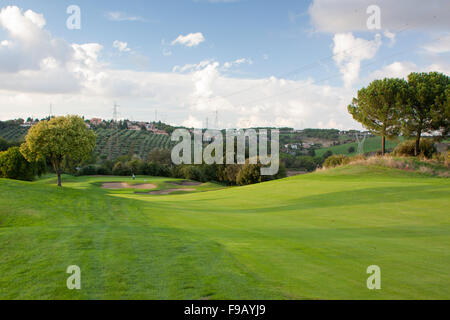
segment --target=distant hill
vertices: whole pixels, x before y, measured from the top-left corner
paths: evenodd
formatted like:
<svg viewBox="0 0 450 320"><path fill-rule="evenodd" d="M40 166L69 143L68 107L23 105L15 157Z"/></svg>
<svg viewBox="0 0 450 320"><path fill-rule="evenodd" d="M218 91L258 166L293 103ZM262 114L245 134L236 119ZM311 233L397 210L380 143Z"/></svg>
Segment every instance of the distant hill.
<svg viewBox="0 0 450 320"><path fill-rule="evenodd" d="M137 131L124 129L120 130L99 128L94 130L97 135L97 143L95 152L99 158L104 160L109 159L113 159L123 155L136 155L144 159L152 149L159 148L170 148L171 145L170 136L166 135L160 135L152 133L148 131L142 130ZM10 142L23 141L27 133L29 128L18 125L0 126L0 137Z"/></svg>

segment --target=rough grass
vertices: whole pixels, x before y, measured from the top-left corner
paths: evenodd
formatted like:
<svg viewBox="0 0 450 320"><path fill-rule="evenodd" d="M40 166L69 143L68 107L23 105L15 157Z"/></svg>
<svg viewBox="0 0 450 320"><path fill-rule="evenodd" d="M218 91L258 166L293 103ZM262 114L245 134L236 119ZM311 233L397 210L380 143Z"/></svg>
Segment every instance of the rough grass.
<svg viewBox="0 0 450 320"><path fill-rule="evenodd" d="M0 180L0 298L7 299L450 299L450 253L449 180L382 166L353 165L305 175L249 186L178 195L152 196L101 189L97 183L118 178L87 177L71 178L61 190L52 184L53 177L32 183ZM66 288L66 267L75 264L82 269L82 290L72 292ZM367 267L374 264L381 267L382 289L378 291L367 290ZM139 177L155 184L165 184L168 179Z"/></svg>
<svg viewBox="0 0 450 320"><path fill-rule="evenodd" d="M317 156L321 156L328 150L332 151L334 155L340 155L353 156L357 154L358 148L358 143L354 142L352 143L348 143L340 145L317 149L316 154ZM366 139L363 149L363 153L375 152L381 150L381 137L371 137ZM395 148L402 139L401 137L396 140L386 140L386 148L387 150ZM353 147L355 151L350 154L348 151L350 147Z"/></svg>

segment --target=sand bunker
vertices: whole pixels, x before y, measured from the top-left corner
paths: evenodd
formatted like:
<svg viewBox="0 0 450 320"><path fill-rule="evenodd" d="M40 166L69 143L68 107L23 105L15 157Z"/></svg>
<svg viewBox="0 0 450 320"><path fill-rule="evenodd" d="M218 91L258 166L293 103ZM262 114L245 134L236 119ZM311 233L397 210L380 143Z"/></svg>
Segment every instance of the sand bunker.
<svg viewBox="0 0 450 320"><path fill-rule="evenodd" d="M146 193L144 194L157 195L167 195L173 192L182 191L187 192L191 191L195 191L195 189L164 189L166 190L155 191Z"/></svg>
<svg viewBox="0 0 450 320"><path fill-rule="evenodd" d="M156 187L156 185L152 184L141 184L131 185L127 183L123 182L112 182L110 183L104 183L102 184L102 188L107 189L155 189Z"/></svg>
<svg viewBox="0 0 450 320"><path fill-rule="evenodd" d="M169 183L175 185L188 186L197 186L203 184L199 182L187 181L177 181Z"/></svg>

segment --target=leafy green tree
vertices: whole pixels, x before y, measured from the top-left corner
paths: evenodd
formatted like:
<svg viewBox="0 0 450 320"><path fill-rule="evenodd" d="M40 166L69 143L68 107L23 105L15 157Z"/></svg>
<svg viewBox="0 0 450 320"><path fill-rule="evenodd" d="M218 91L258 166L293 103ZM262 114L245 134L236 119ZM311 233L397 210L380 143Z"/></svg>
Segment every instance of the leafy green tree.
<svg viewBox="0 0 450 320"><path fill-rule="evenodd" d="M88 130L82 118L78 116L69 115L65 117L59 117L53 118L47 121L41 121L30 129L26 137L26 141L21 147L21 152L27 160L32 161L39 159L46 159L52 166L58 178L58 186L61 186L61 175L65 161L69 158L71 163L80 163L89 156L94 149L96 141L94 131Z"/></svg>
<svg viewBox="0 0 450 320"><path fill-rule="evenodd" d="M369 86L358 91L358 97L353 99L352 104L348 106L348 110L355 120L359 122L366 128L374 134L382 136L382 154L385 155L385 148L386 138L390 139L395 137L399 134L401 127L401 109L407 100L408 94L408 83L402 79L390 79L386 78L382 80L374 80Z"/></svg>
<svg viewBox="0 0 450 320"><path fill-rule="evenodd" d="M20 147L13 147L5 151L0 153L0 177L10 179L22 180L29 181L33 180L36 175L41 175L45 170L45 165L42 161L38 162L31 162L27 161L20 151Z"/></svg>
<svg viewBox="0 0 450 320"><path fill-rule="evenodd" d="M424 133L430 133L434 131L440 131L444 137L448 132L450 123L449 117L450 111L449 103L450 85L450 78L446 75L436 72L428 73L412 73L408 76L409 94L409 100L403 109L403 115L404 121L402 131L406 136L415 136L415 146L414 155L418 156L420 147L420 139Z"/></svg>

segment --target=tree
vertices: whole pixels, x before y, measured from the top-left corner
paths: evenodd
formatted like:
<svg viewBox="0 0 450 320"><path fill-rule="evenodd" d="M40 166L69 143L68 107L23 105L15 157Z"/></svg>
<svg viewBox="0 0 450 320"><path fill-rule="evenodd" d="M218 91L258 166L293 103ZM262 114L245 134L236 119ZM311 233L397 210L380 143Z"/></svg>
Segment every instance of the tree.
<svg viewBox="0 0 450 320"><path fill-rule="evenodd" d="M424 133L430 133L434 131L440 131L444 137L448 133L449 127L449 111L450 78L442 73L432 72L428 73L412 73L408 76L409 94L408 102L403 109L403 115L404 121L402 131L406 136L415 136L415 144L414 155L418 156L420 147L420 139Z"/></svg>
<svg viewBox="0 0 450 320"><path fill-rule="evenodd" d="M47 121L41 121L30 129L20 150L27 160L32 161L39 159L46 159L52 166L58 178L58 186L61 186L61 175L65 161L69 159L71 163L79 163L88 157L95 147L96 138L93 131L88 130L82 118L70 115L65 117L59 117L53 118Z"/></svg>
<svg viewBox="0 0 450 320"><path fill-rule="evenodd" d="M165 149L155 148L148 154L147 159L148 161L158 163L169 165L172 164L171 155L171 150L169 149Z"/></svg>
<svg viewBox="0 0 450 320"><path fill-rule="evenodd" d="M353 99L352 104L348 106L348 110L355 120L359 122L366 128L373 133L382 136L382 154L385 155L385 146L386 138L390 139L398 135L401 128L401 108L406 103L408 95L408 83L402 79L390 79L386 78L383 80L374 80L369 86L358 91L358 97Z"/></svg>
<svg viewBox="0 0 450 320"><path fill-rule="evenodd" d="M260 183L262 180L260 173L261 168L261 164L250 164L247 160L246 164L242 165L242 166L237 175L236 180L236 184L239 185L247 185L251 184Z"/></svg>
<svg viewBox="0 0 450 320"><path fill-rule="evenodd" d="M27 161L20 151L19 147L13 147L5 151L0 153L0 177L10 179L23 180L28 181L32 181L36 175L41 175L45 170L45 165L42 161L38 162L31 162Z"/></svg>

